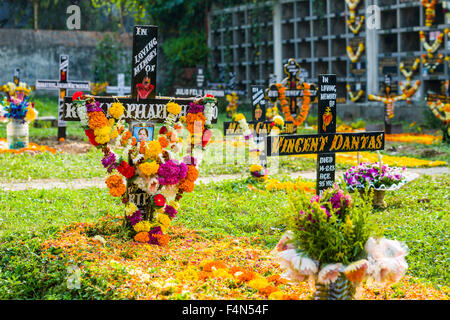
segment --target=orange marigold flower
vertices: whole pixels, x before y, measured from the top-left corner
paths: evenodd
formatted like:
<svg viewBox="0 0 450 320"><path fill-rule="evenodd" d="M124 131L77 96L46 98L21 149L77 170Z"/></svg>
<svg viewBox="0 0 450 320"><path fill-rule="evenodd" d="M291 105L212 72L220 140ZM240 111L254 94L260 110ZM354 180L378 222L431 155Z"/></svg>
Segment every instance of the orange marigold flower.
<svg viewBox="0 0 450 320"><path fill-rule="evenodd" d="M268 286L258 290L261 295L269 296L270 294L274 292L279 291L279 289L274 286L270 286L270 285Z"/></svg>
<svg viewBox="0 0 450 320"><path fill-rule="evenodd" d="M91 112L88 114L89 118L89 124L88 122L89 128L93 130L102 128L106 126L108 126L108 120L104 114L104 113L100 111L95 111L97 112Z"/></svg>
<svg viewBox="0 0 450 320"><path fill-rule="evenodd" d="M187 116L186 125L187 130L192 134L194 133L194 130L195 126L198 126L196 130L195 131L200 132L198 133L203 133L204 129L204 124L206 120L206 119L202 113L198 113L194 114L190 112Z"/></svg>
<svg viewBox="0 0 450 320"><path fill-rule="evenodd" d="M137 144L137 139L134 137L132 137L131 145L133 146Z"/></svg>
<svg viewBox="0 0 450 320"><path fill-rule="evenodd" d="M300 300L299 296L294 294L284 294L283 296L283 300Z"/></svg>
<svg viewBox="0 0 450 320"><path fill-rule="evenodd" d="M271 282L275 282L276 285L282 284L286 284L287 282L287 280L283 279L280 275L276 274L274 275L272 275L267 278L268 281Z"/></svg>
<svg viewBox="0 0 450 320"><path fill-rule="evenodd" d="M179 189L180 190L188 193L193 191L194 189L194 183L192 181L185 179L184 179L180 182Z"/></svg>
<svg viewBox="0 0 450 320"><path fill-rule="evenodd" d="M141 141L140 144L140 146L139 153L144 154L145 152L145 141Z"/></svg>
<svg viewBox="0 0 450 320"><path fill-rule="evenodd" d="M190 181L193 182L198 178L199 174L198 169L193 165L188 165L188 171L185 179Z"/></svg>
<svg viewBox="0 0 450 320"><path fill-rule="evenodd" d="M239 281L246 282L250 281L256 278L256 274L252 271L246 271L241 274L237 276L237 278Z"/></svg>
<svg viewBox="0 0 450 320"><path fill-rule="evenodd" d="M138 242L142 242L144 243L149 241L150 240L149 235L149 233L147 232L140 232L135 235L134 240Z"/></svg>
<svg viewBox="0 0 450 320"><path fill-rule="evenodd" d="M122 185L114 188L109 189L109 193L114 197L121 197L126 191L126 187L123 183Z"/></svg>
<svg viewBox="0 0 450 320"><path fill-rule="evenodd" d="M160 136L158 140L162 148L166 148L169 144L169 143L166 137L162 136Z"/></svg>
<svg viewBox="0 0 450 320"><path fill-rule="evenodd" d="M166 234L156 234L155 236L157 240L159 245L161 246L165 246L169 243L169 239L170 239L168 235Z"/></svg>
<svg viewBox="0 0 450 320"><path fill-rule="evenodd" d="M227 267L223 262L219 261L213 261L206 263L203 267L203 271L210 272L211 272L213 267L216 269L226 269Z"/></svg>
<svg viewBox="0 0 450 320"><path fill-rule="evenodd" d="M198 275L198 279L200 280L204 280L208 278L211 278L212 274L211 272L200 271L196 274Z"/></svg>

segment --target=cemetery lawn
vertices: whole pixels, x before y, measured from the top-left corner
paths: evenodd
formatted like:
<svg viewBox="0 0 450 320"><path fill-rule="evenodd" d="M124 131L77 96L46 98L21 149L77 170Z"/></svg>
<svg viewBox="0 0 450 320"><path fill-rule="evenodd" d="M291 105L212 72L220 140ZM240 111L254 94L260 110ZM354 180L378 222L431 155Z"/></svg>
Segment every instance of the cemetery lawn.
<svg viewBox="0 0 450 320"><path fill-rule="evenodd" d="M226 272L211 272L209 261L223 261L227 268L238 267L250 269L264 277L280 273L278 266L271 261L269 253L285 230L282 217L288 212L286 192L258 192L247 189L247 181L243 179L196 185L195 192L184 195L181 201L181 210L168 234L172 237L167 248L148 245L139 245L125 239L129 234L121 225L122 205L104 189L95 188L78 190L62 189L0 192L0 262L0 299L128 299L132 298L177 299L265 299L269 293L259 292L247 284L226 276ZM449 299L448 249L450 224L449 218L450 174L432 176L422 176L396 192L387 194L388 209L373 212L379 226L385 229L385 237L405 242L411 250L406 258L409 265L407 276L399 283L386 290L364 289L363 299ZM290 285L276 282L272 285L291 298L307 299L311 292L306 284ZM68 266L81 267L80 289L68 289L66 281L74 277Z"/></svg>

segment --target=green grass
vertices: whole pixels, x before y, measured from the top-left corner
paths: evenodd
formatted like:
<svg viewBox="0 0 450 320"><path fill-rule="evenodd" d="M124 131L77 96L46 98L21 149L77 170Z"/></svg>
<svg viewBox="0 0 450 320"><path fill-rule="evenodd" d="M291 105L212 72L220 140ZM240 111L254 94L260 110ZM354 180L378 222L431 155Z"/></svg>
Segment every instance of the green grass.
<svg viewBox="0 0 450 320"><path fill-rule="evenodd" d="M34 155L24 154L17 155L11 154L0 154L0 180L9 181L12 179L17 180L42 179L59 179L63 180L81 178L103 177L107 174L101 163L102 154L100 150L93 148L88 153L77 155L60 153L52 154L47 152Z"/></svg>

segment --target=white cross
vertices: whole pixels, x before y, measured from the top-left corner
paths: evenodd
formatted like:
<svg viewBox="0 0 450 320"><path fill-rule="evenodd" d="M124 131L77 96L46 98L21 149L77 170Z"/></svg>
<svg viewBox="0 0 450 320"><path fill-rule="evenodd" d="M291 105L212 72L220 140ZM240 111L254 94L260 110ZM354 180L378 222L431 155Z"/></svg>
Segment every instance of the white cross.
<svg viewBox="0 0 450 320"><path fill-rule="evenodd" d="M125 86L125 80L124 75L125 74L121 73L117 75L117 86L107 86L106 92L109 93L114 93L118 95L116 96L123 96L126 94L130 94L131 91L129 86Z"/></svg>

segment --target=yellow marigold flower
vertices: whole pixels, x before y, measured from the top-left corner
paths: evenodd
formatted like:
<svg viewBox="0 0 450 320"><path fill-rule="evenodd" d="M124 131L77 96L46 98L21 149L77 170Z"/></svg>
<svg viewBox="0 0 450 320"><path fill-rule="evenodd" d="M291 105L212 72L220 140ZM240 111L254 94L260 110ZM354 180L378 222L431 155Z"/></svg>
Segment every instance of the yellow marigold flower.
<svg viewBox="0 0 450 320"><path fill-rule="evenodd" d="M170 202L169 200L169 205L173 207L177 210L179 209L179 203L177 201L173 200L171 200Z"/></svg>
<svg viewBox="0 0 450 320"><path fill-rule="evenodd" d="M37 114L34 108L28 107L27 112L25 116L26 121L29 122L33 121L36 118Z"/></svg>
<svg viewBox="0 0 450 320"><path fill-rule="evenodd" d="M180 122L185 123L186 121L186 116L181 116L179 119Z"/></svg>
<svg viewBox="0 0 450 320"><path fill-rule="evenodd" d="M190 281L199 279L198 278L198 275L196 271L193 267L188 267L186 270L176 273L176 278L181 281L186 280Z"/></svg>
<svg viewBox="0 0 450 320"><path fill-rule="evenodd" d="M139 222L133 226L134 229L137 233L142 232L149 232L151 227L151 226L150 222L146 221L142 221L140 222Z"/></svg>
<svg viewBox="0 0 450 320"><path fill-rule="evenodd" d="M117 130L113 130L110 135L110 139L112 140L118 137L119 134Z"/></svg>
<svg viewBox="0 0 450 320"><path fill-rule="evenodd" d="M116 119L118 119L123 115L124 111L124 106L119 102L114 102L108 110L109 114Z"/></svg>
<svg viewBox="0 0 450 320"><path fill-rule="evenodd" d="M113 127L115 123L115 119L114 118L110 118L108 121L109 127Z"/></svg>
<svg viewBox="0 0 450 320"><path fill-rule="evenodd" d="M284 125L284 121L282 117L278 115L274 117L273 120L275 123L275 124L280 126Z"/></svg>
<svg viewBox="0 0 450 320"><path fill-rule="evenodd" d="M271 293L268 298L270 300L282 300L284 295L282 291L274 291L276 292Z"/></svg>
<svg viewBox="0 0 450 320"><path fill-rule="evenodd" d="M156 221L161 224L161 228L163 229L167 229L170 225L171 224L171 220L169 216L165 214L158 214Z"/></svg>
<svg viewBox="0 0 450 320"><path fill-rule="evenodd" d="M263 167L260 165L254 164L250 166L250 171L252 172L259 171L263 170Z"/></svg>
<svg viewBox="0 0 450 320"><path fill-rule="evenodd" d="M105 136L110 134L111 128L112 127L106 126L105 127L99 128L94 130L95 137L96 136Z"/></svg>
<svg viewBox="0 0 450 320"><path fill-rule="evenodd" d="M235 121L239 121L246 118L245 117L242 113L241 113L239 113L235 115L234 119Z"/></svg>
<svg viewBox="0 0 450 320"><path fill-rule="evenodd" d="M167 112L172 114L177 115L181 112L181 106L178 104L173 102L169 102L167 105Z"/></svg>
<svg viewBox="0 0 450 320"><path fill-rule="evenodd" d="M230 279L234 277L230 274L224 269L215 269L217 270L213 270L213 277L227 279L227 278Z"/></svg>
<svg viewBox="0 0 450 320"><path fill-rule="evenodd" d="M128 202L125 207L125 212L127 216L129 216L134 213L134 212L138 210L137 206L133 203L132 202Z"/></svg>
<svg viewBox="0 0 450 320"><path fill-rule="evenodd" d="M110 137L109 134L107 135L101 135L95 136L95 141L100 144L104 144L110 141Z"/></svg>
<svg viewBox="0 0 450 320"><path fill-rule="evenodd" d="M158 156L162 151L161 145L160 145L159 141L149 141L148 143L147 141L147 146L145 150L144 158L145 160L149 159L156 160Z"/></svg>
<svg viewBox="0 0 450 320"><path fill-rule="evenodd" d="M259 290L264 288L268 286L269 286L269 282L264 278L260 277L262 278L257 278L253 280L251 280L248 284L250 287L256 290Z"/></svg>
<svg viewBox="0 0 450 320"><path fill-rule="evenodd" d="M144 175L149 176L157 173L159 168L158 162L157 164L156 161L152 161L151 163L146 162L138 166L139 169Z"/></svg>

